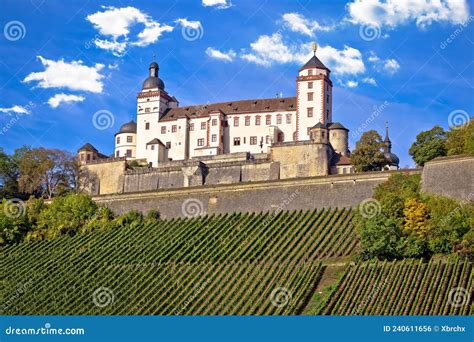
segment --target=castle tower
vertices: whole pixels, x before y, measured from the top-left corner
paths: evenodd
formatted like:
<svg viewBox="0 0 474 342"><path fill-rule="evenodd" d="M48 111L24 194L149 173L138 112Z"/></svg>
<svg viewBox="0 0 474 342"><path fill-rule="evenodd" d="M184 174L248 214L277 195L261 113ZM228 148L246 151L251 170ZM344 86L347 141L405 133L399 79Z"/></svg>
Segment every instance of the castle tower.
<svg viewBox="0 0 474 342"><path fill-rule="evenodd" d="M316 55L317 44L313 43L313 56L304 66L300 68L296 83L297 97L297 124L296 131L297 140L310 140L309 131L319 121L323 126L332 122L332 83L330 79L330 70L320 61Z"/></svg>
<svg viewBox="0 0 474 342"><path fill-rule="evenodd" d="M137 125L133 120L121 126L119 131L115 135L115 152L114 154L116 158L122 157L126 157L128 159L132 159L136 158L137 131Z"/></svg>
<svg viewBox="0 0 474 342"><path fill-rule="evenodd" d="M156 62L152 62L149 67L149 76L144 82L142 88L137 97L137 132L136 159L146 158L147 143L152 140L159 137L159 127L158 123L160 119L167 110L178 106L177 100L166 92L164 83L159 77L159 67Z"/></svg>
<svg viewBox="0 0 474 342"><path fill-rule="evenodd" d="M390 169L391 170L397 170L399 167L399 158L393 153L391 151L392 144L389 138L388 127L388 122L386 122L386 133L384 141L384 146L383 148L384 152L384 156L387 162L386 168Z"/></svg>
<svg viewBox="0 0 474 342"><path fill-rule="evenodd" d="M336 122L328 125L329 133L329 142L333 148L335 152L343 156L349 156L348 139L348 134L349 130L340 123Z"/></svg>

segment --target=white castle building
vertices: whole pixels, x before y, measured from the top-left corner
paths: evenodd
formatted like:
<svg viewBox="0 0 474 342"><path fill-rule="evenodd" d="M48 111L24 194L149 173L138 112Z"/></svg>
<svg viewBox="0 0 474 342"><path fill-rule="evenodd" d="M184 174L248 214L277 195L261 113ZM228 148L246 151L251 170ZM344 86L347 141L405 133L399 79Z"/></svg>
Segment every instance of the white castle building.
<svg viewBox="0 0 474 342"><path fill-rule="evenodd" d="M144 81L143 86L137 97L137 123L132 121L122 126L115 137L115 157L124 157L131 159L145 160L155 168L161 162L172 160L184 160L196 157L209 156L239 152L260 153L267 153L271 144L287 142L309 141L312 128L318 123L327 130L329 142L337 153L343 156L348 156L348 130L339 123L334 123L332 119L332 82L330 78L330 71L317 57L314 48L314 54L308 62L300 68L296 80L296 97L242 100L182 107L176 98L167 93L164 82L159 78L159 66L155 61L149 65L149 77Z"/></svg>

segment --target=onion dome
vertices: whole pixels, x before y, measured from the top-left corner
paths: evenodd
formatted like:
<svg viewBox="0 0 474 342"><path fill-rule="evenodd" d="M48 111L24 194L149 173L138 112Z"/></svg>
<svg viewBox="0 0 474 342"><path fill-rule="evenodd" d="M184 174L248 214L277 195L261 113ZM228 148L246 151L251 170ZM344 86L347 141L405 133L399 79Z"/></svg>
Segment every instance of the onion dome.
<svg viewBox="0 0 474 342"><path fill-rule="evenodd" d="M149 67L149 76L144 82L142 88L142 90L157 88L164 91L165 87L164 83L158 76L159 65L155 62L152 62Z"/></svg>
<svg viewBox="0 0 474 342"><path fill-rule="evenodd" d="M386 124L386 136L384 142L384 156L389 166L394 166L398 167L399 163L399 159L397 155L391 152L391 148L392 146L391 142L389 138L388 129L388 121Z"/></svg>

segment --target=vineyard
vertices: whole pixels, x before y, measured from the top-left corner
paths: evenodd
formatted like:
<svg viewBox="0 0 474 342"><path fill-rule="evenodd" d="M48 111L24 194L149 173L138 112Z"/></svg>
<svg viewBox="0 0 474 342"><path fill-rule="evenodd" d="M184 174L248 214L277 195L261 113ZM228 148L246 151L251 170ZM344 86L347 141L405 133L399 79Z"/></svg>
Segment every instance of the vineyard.
<svg viewBox="0 0 474 342"><path fill-rule="evenodd" d="M306 305L323 270L321 260L350 255L356 247L357 239L351 224L353 212L347 209L331 210L317 210L271 213L239 213L201 216L193 219L171 219L144 226L101 231L86 235L80 234L37 243L25 243L4 248L0 251L1 275L0 294L1 314L16 315L137 315L196 314L211 315L234 314L299 314Z"/></svg>
<svg viewBox="0 0 474 342"><path fill-rule="evenodd" d="M327 302L318 313L328 315L471 315L474 311L472 305L471 291L473 284L473 270L472 263L456 259L446 262L440 261L427 263L414 260L405 260L396 262L362 263L349 267Z"/></svg>

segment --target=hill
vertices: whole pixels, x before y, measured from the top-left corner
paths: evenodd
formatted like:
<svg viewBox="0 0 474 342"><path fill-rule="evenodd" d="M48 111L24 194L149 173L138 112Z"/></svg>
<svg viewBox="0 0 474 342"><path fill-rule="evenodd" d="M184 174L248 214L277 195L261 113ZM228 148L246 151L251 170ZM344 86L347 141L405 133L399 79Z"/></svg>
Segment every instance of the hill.
<svg viewBox="0 0 474 342"><path fill-rule="evenodd" d="M295 314L302 311L322 271L321 258L349 256L358 243L351 224L353 214L352 210L334 209L272 213L248 214L239 213L184 219L162 220L155 224L101 231L86 235L81 234L35 243L23 243L1 249L1 290L2 314L67 315L121 314L128 315L165 314Z"/></svg>

